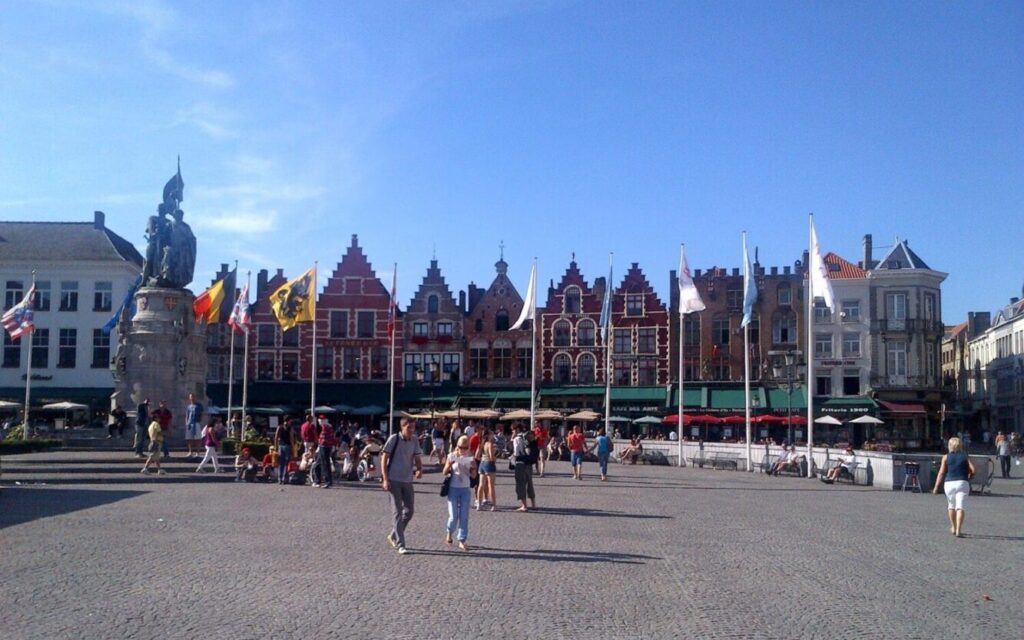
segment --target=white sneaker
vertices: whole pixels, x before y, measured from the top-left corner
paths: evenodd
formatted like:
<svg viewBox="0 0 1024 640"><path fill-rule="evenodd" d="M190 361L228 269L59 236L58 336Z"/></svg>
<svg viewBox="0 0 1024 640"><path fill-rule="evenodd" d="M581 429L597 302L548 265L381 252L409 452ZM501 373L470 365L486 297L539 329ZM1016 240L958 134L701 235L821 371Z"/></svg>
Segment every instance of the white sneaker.
<svg viewBox="0 0 1024 640"><path fill-rule="evenodd" d="M399 545L397 553L401 555L405 555L409 553L409 552L405 546L400 546Z"/></svg>
<svg viewBox="0 0 1024 640"><path fill-rule="evenodd" d="M477 510L480 510L481 506L481 504L480 500L475 500L474 504L474 508Z"/></svg>
<svg viewBox="0 0 1024 640"><path fill-rule="evenodd" d="M149 469L150 468L144 468L140 470L140 473L146 474L150 474L151 473Z"/></svg>

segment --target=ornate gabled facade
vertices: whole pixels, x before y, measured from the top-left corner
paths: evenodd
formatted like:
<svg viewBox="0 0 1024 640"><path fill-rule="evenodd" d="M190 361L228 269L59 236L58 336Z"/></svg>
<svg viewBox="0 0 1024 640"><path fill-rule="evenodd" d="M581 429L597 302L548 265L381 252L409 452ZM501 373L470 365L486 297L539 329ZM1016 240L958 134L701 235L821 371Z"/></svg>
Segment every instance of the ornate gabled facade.
<svg viewBox="0 0 1024 640"><path fill-rule="evenodd" d="M669 313L637 264L633 263L617 289L613 291L612 306L613 340L612 347L613 384L617 386L651 386L664 385L669 382Z"/></svg>
<svg viewBox="0 0 1024 640"><path fill-rule="evenodd" d="M541 346L541 374L538 378L546 384L561 385L577 385L604 384L606 372L604 344L601 340L599 327L603 298L607 284L604 278L598 278L593 288L589 286L580 272L576 261L572 260L557 286L549 286L545 308L536 310L540 319L538 341Z"/></svg>
<svg viewBox="0 0 1024 640"><path fill-rule="evenodd" d="M301 324L287 332L283 333L270 305L270 294L289 281L279 268L271 278L266 270L261 270L257 275L255 296L250 302L252 329L248 335L249 346L248 377L249 381L297 381L301 379L309 380L309 374L301 377L300 362L308 362L308 355L303 353L300 347L300 334L307 329L311 329L311 325ZM233 404L239 404L241 399L240 391L233 396ZM243 348L241 341L236 338L236 353Z"/></svg>
<svg viewBox="0 0 1024 640"><path fill-rule="evenodd" d="M502 258L495 264L496 275L486 291L471 283L468 288L468 311L464 321L465 337L467 347L465 377L466 382L473 385L506 385L529 386L532 367L532 331L529 327L512 331L508 328L519 318L523 305L523 300L507 275L508 265Z"/></svg>
<svg viewBox="0 0 1024 640"><path fill-rule="evenodd" d="M811 385L814 395L822 398L859 396L867 394L871 381L872 372L870 319L866 312L869 305L869 290L867 274L865 270L833 253L828 253L823 258L833 290L836 308L833 314L821 300L815 307L812 328L813 336L814 380Z"/></svg>
<svg viewBox="0 0 1024 640"><path fill-rule="evenodd" d="M966 427L976 439L987 429L992 435L1001 430L1005 433L1018 432L1024 428L1024 300L1015 297L1010 299L1009 303L997 312L990 325L968 341L967 346L968 365L967 400L959 407L966 421Z"/></svg>
<svg viewBox="0 0 1024 640"><path fill-rule="evenodd" d="M418 382L428 384L461 382L463 378L463 361L466 345L463 327L464 314L462 307L456 303L435 259L431 261L429 268L404 315L404 364L401 377L405 382Z"/></svg>

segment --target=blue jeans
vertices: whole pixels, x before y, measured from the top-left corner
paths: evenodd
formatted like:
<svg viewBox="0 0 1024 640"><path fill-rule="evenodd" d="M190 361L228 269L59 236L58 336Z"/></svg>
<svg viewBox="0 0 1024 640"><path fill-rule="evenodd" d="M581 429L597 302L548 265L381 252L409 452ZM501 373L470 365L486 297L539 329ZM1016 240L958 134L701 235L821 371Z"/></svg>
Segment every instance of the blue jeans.
<svg viewBox="0 0 1024 640"><path fill-rule="evenodd" d="M601 476L607 476L608 463L609 459L609 453L598 453L598 460L600 471Z"/></svg>
<svg viewBox="0 0 1024 640"><path fill-rule="evenodd" d="M447 523L447 530L449 534L456 534L456 518L458 523L457 539L461 542L466 542L468 535L468 529L471 495L471 488L467 487L451 487L447 496L449 517Z"/></svg>
<svg viewBox="0 0 1024 640"><path fill-rule="evenodd" d="M279 459L278 468L278 477L279 483L285 483L287 479L286 476L286 470L290 457L291 449L290 445L279 445L278 448Z"/></svg>

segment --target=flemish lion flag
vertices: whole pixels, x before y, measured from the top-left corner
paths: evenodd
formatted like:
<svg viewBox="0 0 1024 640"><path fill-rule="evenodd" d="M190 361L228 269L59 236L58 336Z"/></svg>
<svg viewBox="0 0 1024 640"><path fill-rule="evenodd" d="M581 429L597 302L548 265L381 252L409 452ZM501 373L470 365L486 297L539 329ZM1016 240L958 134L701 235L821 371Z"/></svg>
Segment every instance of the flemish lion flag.
<svg viewBox="0 0 1024 640"><path fill-rule="evenodd" d="M315 317L316 271L315 266L299 277L283 285L271 294L270 300L273 311L283 330L290 329L300 322L313 322Z"/></svg>
<svg viewBox="0 0 1024 640"><path fill-rule="evenodd" d="M232 309L232 299L235 290L236 272L233 270L215 283L194 300L193 309L196 321L205 318L207 324L215 324L227 321Z"/></svg>

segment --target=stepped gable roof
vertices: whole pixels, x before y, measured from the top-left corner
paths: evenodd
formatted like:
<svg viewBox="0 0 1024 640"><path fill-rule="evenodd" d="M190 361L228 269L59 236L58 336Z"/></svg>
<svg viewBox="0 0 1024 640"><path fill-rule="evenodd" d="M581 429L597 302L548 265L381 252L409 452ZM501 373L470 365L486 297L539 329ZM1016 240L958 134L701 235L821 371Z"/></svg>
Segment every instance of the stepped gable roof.
<svg viewBox="0 0 1024 640"><path fill-rule="evenodd" d="M873 269L880 270L921 269L930 270L930 268L917 254L910 249L907 241L903 240L896 243L896 244L889 252Z"/></svg>
<svg viewBox="0 0 1024 640"><path fill-rule="evenodd" d="M829 279L852 279L865 278L867 274L865 270L833 253L831 252L824 256L823 260L827 267Z"/></svg>
<svg viewBox="0 0 1024 640"><path fill-rule="evenodd" d="M569 286L575 285L580 287L584 295L590 293L590 288L580 271L576 262L572 260L562 277L560 282L556 289L557 292L563 292Z"/></svg>
<svg viewBox="0 0 1024 640"><path fill-rule="evenodd" d="M452 307L456 306L455 300L440 270L436 259L431 259L429 267L410 303L409 307L410 311L417 300L425 300L429 294L443 292L443 297L442 304Z"/></svg>
<svg viewBox="0 0 1024 640"><path fill-rule="evenodd" d="M34 222L0 221L0 260L30 263L55 255L64 260L79 262L106 261L120 261L129 262L142 269L143 257L132 244L100 223L88 222Z"/></svg>
<svg viewBox="0 0 1024 640"><path fill-rule="evenodd" d="M664 308L664 305L652 287L641 269L635 261L630 267L620 284L614 293L621 294L652 294L660 307Z"/></svg>
<svg viewBox="0 0 1024 640"><path fill-rule="evenodd" d="M374 290L368 290L364 284L362 294L383 295L390 295L389 291L377 276L359 244L357 234L352 234L351 242L342 258L329 278L323 293L331 296L339 294L343 289L343 279L348 278L362 278L374 282L371 286Z"/></svg>

